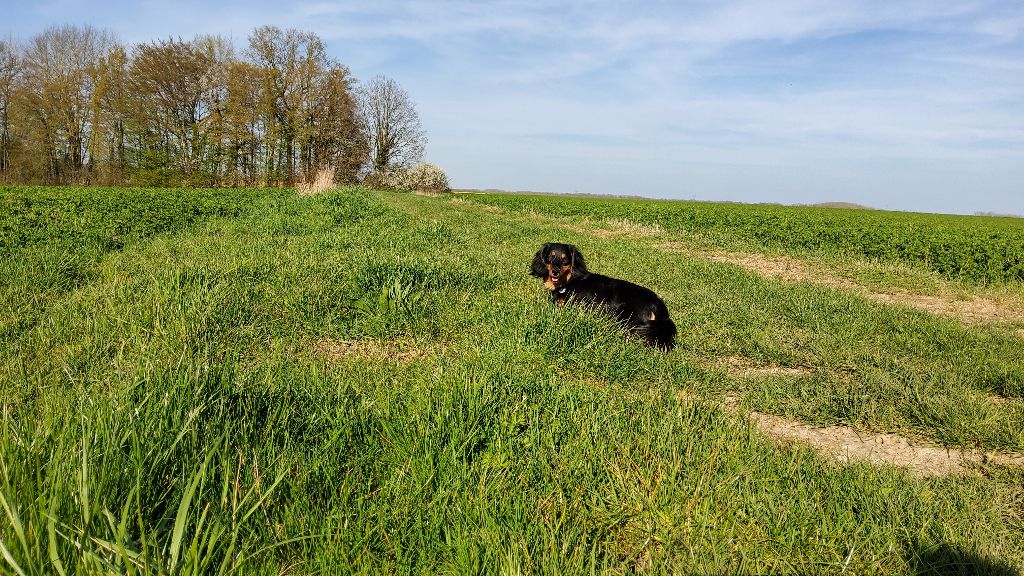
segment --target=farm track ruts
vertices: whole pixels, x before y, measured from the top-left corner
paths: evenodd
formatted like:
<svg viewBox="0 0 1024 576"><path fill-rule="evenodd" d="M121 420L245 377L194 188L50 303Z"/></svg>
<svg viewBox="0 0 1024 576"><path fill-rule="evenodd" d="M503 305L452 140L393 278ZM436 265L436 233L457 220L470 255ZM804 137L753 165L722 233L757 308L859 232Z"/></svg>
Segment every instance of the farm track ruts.
<svg viewBox="0 0 1024 576"><path fill-rule="evenodd" d="M962 299L950 294L936 296L921 294L902 289L894 289L888 292L874 291L849 279L834 276L827 271L791 257L735 252L698 252L673 243L659 243L652 246L659 249L734 265L770 278L788 282L805 282L853 292L879 303L910 307L927 312L971 323L1013 324L1024 323L1024 310L1011 304L999 302L975 295Z"/></svg>
<svg viewBox="0 0 1024 576"><path fill-rule="evenodd" d="M763 276L786 282L806 282L841 290L850 291L879 303L908 307L974 324L1024 324L1024 308L1011 302L1002 302L975 295L963 299L949 292L938 295L922 294L903 289L894 289L884 292L876 291L847 278L839 277L827 270L796 258L784 256L770 256L758 253L696 250L678 242L663 241L648 243L651 248L717 262L735 265ZM602 238L652 239L666 232L655 226L640 225L627 221L594 222L594 228L546 219L534 214L514 215L500 208L488 205L477 205L457 198L451 201L463 205L470 205L485 211L522 221L542 222L571 232ZM1016 328L1016 332L1024 337L1024 328Z"/></svg>
<svg viewBox="0 0 1024 576"><path fill-rule="evenodd" d="M816 451L843 463L863 461L878 465L889 465L904 468L917 476L940 476L970 473L972 466L991 464L1018 467L1024 466L1024 454L1009 452L989 452L945 447L932 443L912 440L898 434L858 431L851 427L834 425L822 426L811 425L780 416L754 411L742 411L736 398L727 397L722 404L727 411L746 415L762 432L781 441L795 441L809 446Z"/></svg>

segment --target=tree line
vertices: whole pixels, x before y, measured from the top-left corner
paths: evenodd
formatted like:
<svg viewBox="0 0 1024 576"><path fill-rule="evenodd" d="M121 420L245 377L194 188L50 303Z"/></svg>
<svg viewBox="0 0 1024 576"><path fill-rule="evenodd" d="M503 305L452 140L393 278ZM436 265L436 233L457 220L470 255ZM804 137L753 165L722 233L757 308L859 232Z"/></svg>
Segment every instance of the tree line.
<svg viewBox="0 0 1024 576"><path fill-rule="evenodd" d="M86 26L51 27L27 41L0 40L0 182L14 183L167 186L287 186L310 179L320 169L332 169L337 182L354 182L371 173L408 166L420 160L426 140L412 101L395 81L379 76L364 84L358 83L347 67L328 54L322 40L314 33L263 26L252 31L242 51L222 36L204 35L189 41L173 38L124 46L111 33Z"/></svg>

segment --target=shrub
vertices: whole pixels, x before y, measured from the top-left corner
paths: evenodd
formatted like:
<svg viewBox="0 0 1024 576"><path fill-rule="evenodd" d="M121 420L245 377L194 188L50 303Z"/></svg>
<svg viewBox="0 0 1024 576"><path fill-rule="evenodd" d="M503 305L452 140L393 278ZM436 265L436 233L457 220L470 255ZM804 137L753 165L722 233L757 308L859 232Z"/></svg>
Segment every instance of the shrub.
<svg viewBox="0 0 1024 576"><path fill-rule="evenodd" d="M441 168L433 164L427 163L420 163L410 168L403 168L391 170L383 173L374 173L369 175L364 179L363 184L370 187L392 190L400 190L438 192L446 192L450 190L447 176Z"/></svg>

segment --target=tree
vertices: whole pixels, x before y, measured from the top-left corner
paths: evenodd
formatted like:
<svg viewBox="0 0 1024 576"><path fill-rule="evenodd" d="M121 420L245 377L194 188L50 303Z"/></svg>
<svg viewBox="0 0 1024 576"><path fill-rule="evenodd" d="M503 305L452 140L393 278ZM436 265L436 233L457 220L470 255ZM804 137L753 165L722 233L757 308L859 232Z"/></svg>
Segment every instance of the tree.
<svg viewBox="0 0 1024 576"><path fill-rule="evenodd" d="M20 67L20 60L17 54L13 41L7 40L0 40L0 178L5 178L10 170L11 150L12 144L10 128L10 105Z"/></svg>
<svg viewBox="0 0 1024 576"><path fill-rule="evenodd" d="M318 80L311 98L307 105L302 128L299 133L302 146L301 162L304 175L308 176L323 168L331 168L338 182L356 182L358 174L368 157L368 145L358 117L356 98L352 91L353 81L347 68L335 63L330 69L326 70Z"/></svg>
<svg viewBox="0 0 1024 576"><path fill-rule="evenodd" d="M201 128L202 146L205 151L201 169L205 177L212 183L223 183L227 177L231 176L230 152L231 148L230 129L228 120L229 84L232 64L235 60L233 44L228 39L217 35L201 35L192 40L196 50L210 62L208 73L203 79L204 89L200 105L207 112Z"/></svg>
<svg viewBox="0 0 1024 576"><path fill-rule="evenodd" d="M39 148L33 151L46 161L44 178L52 182L83 178L88 167L88 155L90 128L88 111L93 89L92 71L115 44L113 35L88 27L66 26L48 28L29 43L25 52L23 80L18 91L22 118L31 134L30 141Z"/></svg>
<svg viewBox="0 0 1024 576"><path fill-rule="evenodd" d="M232 185L256 185L261 179L259 158L260 160L264 131L261 114L259 110L260 98L259 85L261 74L255 65L240 61L230 61L227 68L225 101L223 105L223 121L225 156L225 169Z"/></svg>
<svg viewBox="0 0 1024 576"><path fill-rule="evenodd" d="M292 29L283 31L273 26L265 26L255 30L249 38L248 56L260 75L258 103L265 173L268 183L281 182L290 184L301 178L309 178L321 168L331 168L344 180L354 180L357 169L365 161L366 146L358 125L355 99L352 93L353 82L348 69L327 55L326 47L317 35Z"/></svg>
<svg viewBox="0 0 1024 576"><path fill-rule="evenodd" d="M373 172L382 174L392 169L409 167L421 160L426 142L426 137L421 128L420 120L413 104L407 93L392 79L381 76L377 76L360 89L360 113L369 147L370 163L369 169Z"/></svg>
<svg viewBox="0 0 1024 576"><path fill-rule="evenodd" d="M124 181L128 164L127 151L127 127L130 110L130 101L126 79L128 75L128 54L123 46L117 45L93 68L92 74L94 87L90 107L90 123L92 132L89 151L90 162L97 180L102 183L109 184L120 183Z"/></svg>
<svg viewBox="0 0 1024 576"><path fill-rule="evenodd" d="M135 101L135 122L149 137L147 144L163 154L167 165L176 165L186 182L193 182L195 171L204 152L200 126L209 114L207 92L212 89L209 82L213 65L212 56L192 44L178 39L138 45L135 49L129 75L129 87Z"/></svg>
<svg viewBox="0 0 1024 576"><path fill-rule="evenodd" d="M264 26L256 29L250 36L248 54L262 73L261 112L264 116L266 142L271 148L267 149L265 158L268 177L278 174L285 183L294 182L297 170L296 165L301 152L297 149L309 104L319 76L330 66L331 60L327 55L325 46L316 34L290 29L285 31L273 26Z"/></svg>
<svg viewBox="0 0 1024 576"><path fill-rule="evenodd" d="M237 58L230 40L215 36L200 36L189 42L177 38L122 47L110 35L87 27L52 27L24 44L0 40L0 180L7 182L169 185L288 185L330 168L341 182L354 182L367 162L369 146L360 118L354 80L347 68L328 55L322 41L315 34L266 26L254 31L244 58Z"/></svg>

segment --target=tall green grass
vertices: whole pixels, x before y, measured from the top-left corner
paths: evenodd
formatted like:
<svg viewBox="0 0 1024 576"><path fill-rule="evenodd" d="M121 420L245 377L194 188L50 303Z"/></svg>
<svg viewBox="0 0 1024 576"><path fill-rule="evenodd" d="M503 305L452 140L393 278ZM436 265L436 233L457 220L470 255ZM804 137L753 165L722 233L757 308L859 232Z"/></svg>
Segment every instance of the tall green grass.
<svg viewBox="0 0 1024 576"><path fill-rule="evenodd" d="M0 338L3 432L0 436L0 539L5 570L17 573L535 573L948 573L953 570L1013 575L1024 561L1022 472L990 465L965 478L917 479L897 469L864 465L838 466L798 446L779 446L717 403L723 390L739 390L746 404L884 429L905 429L955 445L1021 446L1014 405L984 400L990 391L1019 395L1018 342L1001 332L970 328L810 288L793 291L724 266L655 258L634 241L576 237L441 199L353 190L304 199L278 194L257 194L237 213L207 215L175 228L135 237L91 260L81 281L21 309L10 303L48 289L45 277L6 279L4 300L18 316ZM576 307L553 308L525 268L539 243L557 238L580 243L595 269L649 284L665 296L681 330L681 349L666 356L627 337L607 319ZM705 362L728 354L820 366L826 375L812 381L738 381ZM995 419L942 411L975 398ZM325 355L322 344L360 341L351 354ZM26 244L13 257L26 263L35 252Z"/></svg>

